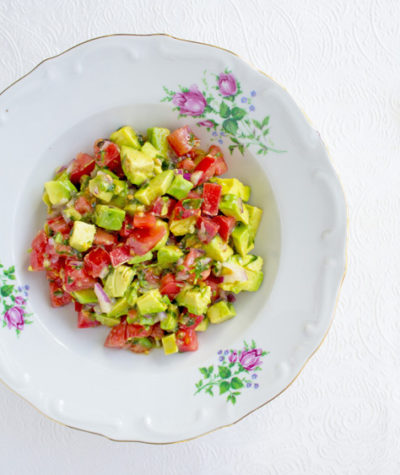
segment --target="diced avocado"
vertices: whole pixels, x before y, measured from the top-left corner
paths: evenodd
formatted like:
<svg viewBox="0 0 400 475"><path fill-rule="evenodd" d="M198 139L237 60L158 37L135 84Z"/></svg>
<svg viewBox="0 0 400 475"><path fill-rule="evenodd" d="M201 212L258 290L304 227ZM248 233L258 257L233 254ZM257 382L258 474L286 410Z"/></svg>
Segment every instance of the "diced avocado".
<svg viewBox="0 0 400 475"><path fill-rule="evenodd" d="M243 282L225 283L220 284L221 289L235 293L238 293L242 291L257 291L259 288L263 280L263 272L258 271L254 271L246 269L247 280Z"/></svg>
<svg viewBox="0 0 400 475"><path fill-rule="evenodd" d="M124 297L122 297L116 301L111 310L107 315L109 317L117 318L127 314L129 309L129 307L128 298Z"/></svg>
<svg viewBox="0 0 400 475"><path fill-rule="evenodd" d="M219 235L216 235L209 244L202 245L205 251L206 251L206 255L211 258L220 262L226 261L229 257L233 255L234 251Z"/></svg>
<svg viewBox="0 0 400 475"><path fill-rule="evenodd" d="M206 331L209 325L209 320L206 316L202 321L195 329L197 331L203 332Z"/></svg>
<svg viewBox="0 0 400 475"><path fill-rule="evenodd" d="M62 211L62 213L63 217L67 220L78 221L82 218L82 216L75 208L71 207Z"/></svg>
<svg viewBox="0 0 400 475"><path fill-rule="evenodd" d="M96 303L98 300L94 290L90 289L86 289L84 290L76 291L71 293L72 297L78 302L82 304L92 303Z"/></svg>
<svg viewBox="0 0 400 475"><path fill-rule="evenodd" d="M123 297L125 293L132 281L135 274L135 271L130 267L125 265L121 265L112 270L106 279L104 289L109 297Z"/></svg>
<svg viewBox="0 0 400 475"><path fill-rule="evenodd" d="M159 151L149 142L147 140L141 148L142 152L149 156L154 160L159 153Z"/></svg>
<svg viewBox="0 0 400 475"><path fill-rule="evenodd" d="M199 287L195 287L188 285L177 295L176 300L179 306L185 306L189 312L198 315L206 314L207 308L211 301L211 288L206 285Z"/></svg>
<svg viewBox="0 0 400 475"><path fill-rule="evenodd" d="M254 244L252 239L250 237L249 226L242 223L238 223L235 227L232 233L232 237L234 246L236 250L241 256L245 256L250 250L254 248Z"/></svg>
<svg viewBox="0 0 400 475"><path fill-rule="evenodd" d="M137 135L133 128L129 126L124 126L114 132L110 136L110 140L115 143L120 147L125 146L132 147L135 149L140 149L140 144Z"/></svg>
<svg viewBox="0 0 400 475"><path fill-rule="evenodd" d="M73 226L71 235L69 241L70 246L79 251L79 252L83 252L87 250L92 246L95 234L96 234L96 229L95 225L86 223L81 221L75 221Z"/></svg>
<svg viewBox="0 0 400 475"><path fill-rule="evenodd" d="M120 319L115 317L111 317L107 315L103 314L96 314L95 317L97 321L106 326L111 327L118 325L120 323Z"/></svg>
<svg viewBox="0 0 400 475"><path fill-rule="evenodd" d="M154 345L152 341L149 338L145 337L143 338L133 338L133 341L132 339L133 344L137 344L143 347L150 351L153 347ZM147 351L144 352L147 353Z"/></svg>
<svg viewBox="0 0 400 475"><path fill-rule="evenodd" d="M42 196L42 200L45 204L47 207L47 211L49 215L51 212L51 207L52 205L50 201L48 193L45 190Z"/></svg>
<svg viewBox="0 0 400 475"><path fill-rule="evenodd" d="M183 257L183 251L176 246L172 245L168 245L163 247L158 251L157 258L158 263L162 266L167 266L172 263L176 262L182 255Z"/></svg>
<svg viewBox="0 0 400 475"><path fill-rule="evenodd" d="M248 221L250 240L254 240L260 223L262 218L263 211L260 208L246 204L243 206L247 209L249 217Z"/></svg>
<svg viewBox="0 0 400 475"><path fill-rule="evenodd" d="M112 198L114 194L115 190L115 186L113 178L108 174L101 171L98 171L97 175L89 181L89 186L88 184L89 191L92 195L101 200L108 203Z"/></svg>
<svg viewBox="0 0 400 475"><path fill-rule="evenodd" d="M120 151L121 157L122 168L129 181L135 185L140 185L153 176L154 160L143 152L127 146L122 146Z"/></svg>
<svg viewBox="0 0 400 475"><path fill-rule="evenodd" d="M169 314L167 314L167 317L160 322L160 327L165 331L174 332L177 328L177 324L178 326L177 318L173 316L175 315Z"/></svg>
<svg viewBox="0 0 400 475"><path fill-rule="evenodd" d="M250 187L243 184L236 178L224 178L226 179L218 178L213 178L209 181L222 185L222 195L233 194L239 196L243 201L247 201L250 197Z"/></svg>
<svg viewBox="0 0 400 475"><path fill-rule="evenodd" d="M144 255L140 256L135 256L131 258L128 262L128 264L132 265L144 262L152 259L153 253L152 255L152 251L150 251Z"/></svg>
<svg viewBox="0 0 400 475"><path fill-rule="evenodd" d="M207 316L212 324L216 324L221 323L234 317L236 314L233 304L229 303L225 301L220 301L210 306L207 312Z"/></svg>
<svg viewBox="0 0 400 475"><path fill-rule="evenodd" d="M174 177L173 170L166 170L155 177L151 179L148 185L138 190L135 194L135 198L145 205L149 205L158 197L166 193L170 186Z"/></svg>
<svg viewBox="0 0 400 475"><path fill-rule="evenodd" d="M184 219L174 220L170 221L169 227L171 232L176 236L180 236L188 234L193 234L195 231L195 227L198 217L196 216L190 216Z"/></svg>
<svg viewBox="0 0 400 475"><path fill-rule="evenodd" d="M168 355L173 354L178 352L178 347L176 343L176 337L174 333L172 333L162 338L162 343L165 355Z"/></svg>
<svg viewBox="0 0 400 475"><path fill-rule="evenodd" d="M141 315L161 312L167 309L167 305L162 301L162 297L158 289L153 289L146 292L141 296L137 300L136 304L139 311Z"/></svg>
<svg viewBox="0 0 400 475"><path fill-rule="evenodd" d="M152 251L157 251L163 247L164 247L166 243L168 240L169 234L169 230L168 223L160 219L157 219L156 223L159 227L160 226L164 227L165 231L166 231L163 237L152 249Z"/></svg>
<svg viewBox="0 0 400 475"><path fill-rule="evenodd" d="M104 205L96 205L95 214L95 221L96 225L105 229L110 230L115 230L117 231L121 229L123 222L125 218L125 211L120 209Z"/></svg>
<svg viewBox="0 0 400 475"><path fill-rule="evenodd" d="M44 187L47 194L49 200L52 205L59 205L66 204L70 200L71 196L71 191L60 181L50 181L45 183Z"/></svg>
<svg viewBox="0 0 400 475"><path fill-rule="evenodd" d="M161 173L162 173L163 169L162 166L163 162L160 158L156 157L155 159L154 157L154 174L157 175Z"/></svg>
<svg viewBox="0 0 400 475"><path fill-rule="evenodd" d="M193 184L189 181L185 179L182 175L179 174L175 176L171 185L168 189L166 193L174 197L179 200L184 199L188 194L193 187Z"/></svg>
<svg viewBox="0 0 400 475"><path fill-rule="evenodd" d="M168 153L168 142L167 138L170 133L169 129L157 127L152 127L147 130L148 139L151 143L160 153L163 157L167 157Z"/></svg>
<svg viewBox="0 0 400 475"><path fill-rule="evenodd" d="M56 180L57 181L63 184L65 188L69 190L71 194L76 193L77 191L76 187L74 185L70 180L68 175L66 171L65 171L59 175Z"/></svg>
<svg viewBox="0 0 400 475"><path fill-rule="evenodd" d="M243 265L246 269L257 272L261 271L263 266L263 260L261 257L253 255L248 255L243 258Z"/></svg>
<svg viewBox="0 0 400 475"><path fill-rule="evenodd" d="M144 205L137 200L135 199L131 200L130 200L126 206L124 208L127 213L132 216L133 216L137 213L146 211L145 210L145 205Z"/></svg>
<svg viewBox="0 0 400 475"><path fill-rule="evenodd" d="M244 206L241 198L236 195L230 194L223 196L220 202L219 207L222 213L227 216L233 216L239 221L243 222L244 224L248 224L249 217L248 214L248 210Z"/></svg>
<svg viewBox="0 0 400 475"><path fill-rule="evenodd" d="M197 234L188 234L181 241L183 246L187 248L202 248L202 243L199 239Z"/></svg>
<svg viewBox="0 0 400 475"><path fill-rule="evenodd" d="M138 291L139 283L136 279L132 284L130 288L128 289L126 293L127 297L127 300L129 307L133 307L136 303L138 296Z"/></svg>

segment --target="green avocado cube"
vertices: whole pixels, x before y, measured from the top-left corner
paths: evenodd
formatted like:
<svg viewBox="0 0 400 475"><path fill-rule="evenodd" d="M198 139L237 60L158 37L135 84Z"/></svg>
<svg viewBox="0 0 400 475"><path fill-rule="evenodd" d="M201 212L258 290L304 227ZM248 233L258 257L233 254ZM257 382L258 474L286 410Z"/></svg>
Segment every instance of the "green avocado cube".
<svg viewBox="0 0 400 475"><path fill-rule="evenodd" d="M129 309L129 307L128 298L124 297L122 297L116 301L111 310L107 315L109 317L117 318L127 314Z"/></svg>
<svg viewBox="0 0 400 475"><path fill-rule="evenodd" d="M197 331L203 332L207 330L208 327L210 322L208 318L206 316L202 321L195 329Z"/></svg>
<svg viewBox="0 0 400 475"><path fill-rule="evenodd" d="M128 264L133 265L141 263L152 259L153 256L152 251L149 251L149 252L141 256L135 256L131 258L128 262Z"/></svg>
<svg viewBox="0 0 400 475"><path fill-rule="evenodd" d="M149 156L143 152L127 146L122 146L120 151L122 167L123 171L130 182L135 185L140 185L153 176L154 164L154 160Z"/></svg>
<svg viewBox="0 0 400 475"><path fill-rule="evenodd" d="M148 141L144 143L144 144L141 148L142 152L149 156L153 159L155 159L159 153L159 151Z"/></svg>
<svg viewBox="0 0 400 475"><path fill-rule="evenodd" d="M65 171L59 175L56 180L57 181L61 183L73 194L77 192L77 188L74 185L70 180L68 175L66 171Z"/></svg>
<svg viewBox="0 0 400 475"><path fill-rule="evenodd" d="M220 262L224 262L232 256L234 252L232 248L217 234L211 241L210 243L202 245L205 251L207 256L215 260Z"/></svg>
<svg viewBox="0 0 400 475"><path fill-rule="evenodd" d="M207 316L210 322L214 324L218 324L230 319L233 318L236 314L233 304L227 302L222 300L210 306L207 312Z"/></svg>
<svg viewBox="0 0 400 475"><path fill-rule="evenodd" d="M153 289L146 292L141 296L137 300L136 304L139 311L141 315L144 315L154 313L158 313L166 310L167 306L162 300L162 297L158 289Z"/></svg>
<svg viewBox="0 0 400 475"><path fill-rule="evenodd" d="M181 236L189 234L193 234L195 232L195 228L198 217L196 216L190 216L184 219L174 220L170 221L169 228L172 233L176 236Z"/></svg>
<svg viewBox="0 0 400 475"><path fill-rule="evenodd" d="M254 248L254 244L252 239L250 237L249 226L242 223L238 223L235 227L231 235L232 237L233 243L236 250L241 256L245 256L250 250Z"/></svg>
<svg viewBox="0 0 400 475"><path fill-rule="evenodd" d="M263 210L257 207L246 204L243 206L247 209L249 218L248 221L250 240L254 240L260 223L262 218Z"/></svg>
<svg viewBox="0 0 400 475"><path fill-rule="evenodd" d="M121 265L116 268L113 268L111 272L108 275L105 282L104 289L108 296L117 298L119 297L123 297L131 283L136 272L130 267L125 265Z"/></svg>
<svg viewBox="0 0 400 475"><path fill-rule="evenodd" d="M169 314L167 314L167 317L160 322L160 328L165 331L172 332L173 332L177 329L178 323L177 318L173 316L175 315Z"/></svg>
<svg viewBox="0 0 400 475"><path fill-rule="evenodd" d="M244 201L248 201L250 197L250 187L243 184L236 178L224 178L226 179L218 178L212 178L210 181L214 183L220 184L222 188L222 195L232 194L238 196Z"/></svg>
<svg viewBox="0 0 400 475"><path fill-rule="evenodd" d="M83 252L87 250L92 246L93 242L96 232L96 228L93 224L89 224L81 221L75 221L73 226L71 235L69 239L69 245L80 252Z"/></svg>
<svg viewBox="0 0 400 475"><path fill-rule="evenodd" d="M167 240L168 242L169 234L169 230L168 223L160 219L157 219L156 223L159 227L160 226L164 227L165 231L166 231L163 237L152 249L152 251L157 251L166 245Z"/></svg>
<svg viewBox="0 0 400 475"><path fill-rule="evenodd" d="M89 181L88 187L91 194L97 198L105 202L110 202L115 192L115 186L113 178L108 174L101 171L98 171L97 175Z"/></svg>
<svg viewBox="0 0 400 475"><path fill-rule="evenodd" d="M259 271L253 271L246 268L247 280L242 282L236 282L224 283L220 284L221 290L229 291L234 293L238 293L242 291L257 291L261 285L263 280L263 272Z"/></svg>
<svg viewBox="0 0 400 475"><path fill-rule="evenodd" d="M63 216L66 220L79 221L82 217L82 216L75 208L71 207L69 208L67 208L62 212Z"/></svg>
<svg viewBox="0 0 400 475"><path fill-rule="evenodd" d="M127 301L130 308L134 307L136 303L138 297L138 293L139 281L135 280L127 291L126 293L127 297Z"/></svg>
<svg viewBox="0 0 400 475"><path fill-rule="evenodd" d="M63 182L54 180L55 181L50 181L46 182L44 186L45 190L45 194L52 205L59 205L66 204L70 200L71 196L71 191L65 186Z"/></svg>
<svg viewBox="0 0 400 475"><path fill-rule="evenodd" d="M223 195L219 205L219 208L224 215L229 216L233 216L237 220L243 222L244 224L248 224L249 217L248 214L248 210L244 206L241 198L233 194Z"/></svg>
<svg viewBox="0 0 400 475"><path fill-rule="evenodd" d="M136 149L140 149L140 144L136 133L132 127L128 126L124 126L114 132L110 136L110 140L115 143L120 147L125 146L132 147Z"/></svg>
<svg viewBox="0 0 400 475"><path fill-rule="evenodd" d="M96 303L98 300L96 295L93 289L84 289L86 290L81 290L73 292L71 292L71 296L78 302L82 304L92 303Z"/></svg>
<svg viewBox="0 0 400 475"><path fill-rule="evenodd" d="M162 338L162 343L165 355L168 355L173 354L178 352L178 346L177 346L175 333L172 333Z"/></svg>
<svg viewBox="0 0 400 475"><path fill-rule="evenodd" d="M167 266L172 263L174 263L179 260L180 257L183 256L183 251L176 246L172 245L168 245L163 247L158 251L157 256L157 260L159 265L163 266Z"/></svg>
<svg viewBox="0 0 400 475"><path fill-rule="evenodd" d="M179 174L175 176L173 181L170 187L168 188L167 193L177 199L180 200L185 198L193 187L193 184L189 181L185 179L182 175Z"/></svg>
<svg viewBox="0 0 400 475"><path fill-rule="evenodd" d="M206 285L199 287L195 287L188 285L176 296L176 301L180 307L181 306L186 307L189 312L197 315L201 315L205 314L209 305L211 301L211 288Z"/></svg>
<svg viewBox="0 0 400 475"><path fill-rule="evenodd" d="M121 229L123 222L125 218L125 211L120 209L104 205L96 205L95 212L95 221L96 225L105 229L110 230L115 230L117 231Z"/></svg>
<svg viewBox="0 0 400 475"><path fill-rule="evenodd" d="M96 314L95 317L97 321L103 325L110 327L112 327L117 325L120 323L120 319L115 317L111 317L107 315L103 314Z"/></svg>
<svg viewBox="0 0 400 475"><path fill-rule="evenodd" d="M172 182L174 175L172 170L166 170L150 180L149 184L139 190L135 194L135 198L139 201L145 205L149 205L158 197L166 193L170 186Z"/></svg>
<svg viewBox="0 0 400 475"><path fill-rule="evenodd" d="M257 272L261 271L263 266L263 260L261 257L253 255L250 254L242 258L243 265L246 269Z"/></svg>
<svg viewBox="0 0 400 475"><path fill-rule="evenodd" d="M148 139L153 146L158 150L163 157L168 157L168 142L167 138L170 133L169 129L163 128L158 127L148 128L147 133Z"/></svg>

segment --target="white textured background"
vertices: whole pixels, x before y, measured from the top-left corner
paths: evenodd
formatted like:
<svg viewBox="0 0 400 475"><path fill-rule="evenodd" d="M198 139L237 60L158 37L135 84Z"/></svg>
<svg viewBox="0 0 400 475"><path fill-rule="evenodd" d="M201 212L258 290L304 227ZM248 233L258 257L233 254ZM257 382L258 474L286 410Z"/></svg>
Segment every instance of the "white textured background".
<svg viewBox="0 0 400 475"><path fill-rule="evenodd" d="M292 386L276 400L236 425L191 442L172 446L154 446L111 442L96 436L72 430L51 422L5 388L0 385L0 474L5 475L89 474L228 475L287 475L400 475L400 267L400 2L396 0L307 0L185 0L46 0L0 0L0 90L36 65L40 61L88 38L116 32L137 33L166 32L181 37L215 44L235 51L284 85L306 112L326 142L346 193L350 217L348 270L333 326L324 344Z"/></svg>

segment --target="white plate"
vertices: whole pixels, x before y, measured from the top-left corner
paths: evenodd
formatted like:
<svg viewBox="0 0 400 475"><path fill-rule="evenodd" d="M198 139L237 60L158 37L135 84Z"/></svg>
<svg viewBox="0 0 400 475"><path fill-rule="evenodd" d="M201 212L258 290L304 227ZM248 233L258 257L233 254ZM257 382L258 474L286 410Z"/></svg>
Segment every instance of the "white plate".
<svg viewBox="0 0 400 475"><path fill-rule="evenodd" d="M138 36L118 35L90 40L40 65L0 95L0 141L2 145L0 261L5 266L0 269L0 320L0 379L46 415L64 424L115 439L163 443L185 440L235 422L281 393L294 379L321 342L330 325L345 267L346 209L343 193L318 133L308 123L288 93L269 78L226 50L161 35ZM251 203L261 206L265 212L253 252L265 258L265 279L258 293L238 294L237 317L200 335L200 351L166 357L159 350L145 356L103 348L107 328L77 330L72 307L54 310L49 305L45 275L27 272L29 242L44 222L45 210L41 200L42 185L59 165L69 162L79 150L90 153L93 141L128 123L140 131L156 125L174 128L188 123L205 143L220 143L228 160L229 174L252 186ZM220 125L207 130L211 120ZM4 305L15 307L5 315ZM212 386L214 396L205 391ZM237 145L243 144L243 155Z"/></svg>

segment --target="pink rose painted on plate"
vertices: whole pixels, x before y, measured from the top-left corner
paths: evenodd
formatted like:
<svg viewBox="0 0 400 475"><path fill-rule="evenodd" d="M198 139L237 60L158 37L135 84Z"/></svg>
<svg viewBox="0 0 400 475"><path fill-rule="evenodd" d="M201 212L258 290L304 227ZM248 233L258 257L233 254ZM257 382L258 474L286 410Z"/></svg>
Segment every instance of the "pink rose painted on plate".
<svg viewBox="0 0 400 475"><path fill-rule="evenodd" d="M218 84L219 90L221 94L222 95L226 97L235 95L238 89L236 80L233 74L229 74L221 73L219 76L218 80Z"/></svg>
<svg viewBox="0 0 400 475"><path fill-rule="evenodd" d="M184 114L192 116L198 116L203 114L207 103L205 98L196 85L192 85L186 92L181 92L175 93L172 99L172 103L179 108L181 114Z"/></svg>
<svg viewBox="0 0 400 475"><path fill-rule="evenodd" d="M8 309L4 315L4 319L7 323L8 328L12 328L13 327L19 330L22 330L24 326L24 312L22 308L15 306L9 309Z"/></svg>
<svg viewBox="0 0 400 475"><path fill-rule="evenodd" d="M258 366L261 362L260 356L262 355L262 350L257 348L258 349L254 349L247 351L242 352L239 358L239 361L245 370L250 371L254 368Z"/></svg>

